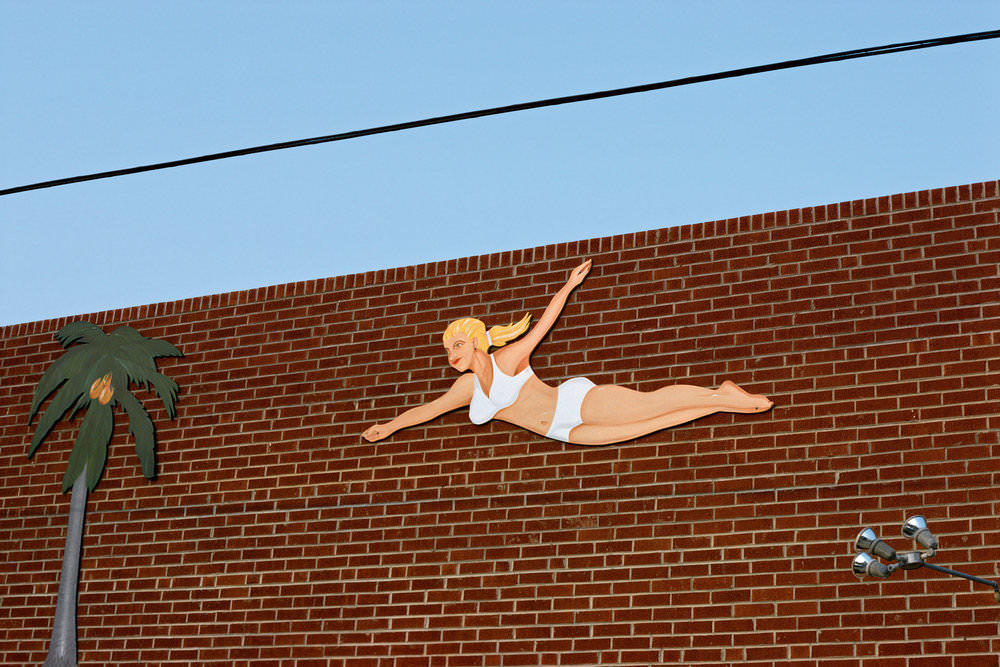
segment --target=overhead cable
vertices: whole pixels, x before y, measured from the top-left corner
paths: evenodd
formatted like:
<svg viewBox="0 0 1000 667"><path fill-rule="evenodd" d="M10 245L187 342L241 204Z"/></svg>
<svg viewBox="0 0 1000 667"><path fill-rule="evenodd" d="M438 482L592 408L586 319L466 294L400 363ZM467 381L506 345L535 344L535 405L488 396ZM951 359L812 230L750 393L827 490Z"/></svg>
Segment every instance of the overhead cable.
<svg viewBox="0 0 1000 667"><path fill-rule="evenodd" d="M189 165L260 153L332 142L502 114L659 90L687 85L774 71L968 42L999 38L1000 30L987 31L865 48L724 71L715 73L685 77L667 81L566 96L465 112L305 139L287 141L175 160L34 183L0 190L0 196L76 183Z"/></svg>

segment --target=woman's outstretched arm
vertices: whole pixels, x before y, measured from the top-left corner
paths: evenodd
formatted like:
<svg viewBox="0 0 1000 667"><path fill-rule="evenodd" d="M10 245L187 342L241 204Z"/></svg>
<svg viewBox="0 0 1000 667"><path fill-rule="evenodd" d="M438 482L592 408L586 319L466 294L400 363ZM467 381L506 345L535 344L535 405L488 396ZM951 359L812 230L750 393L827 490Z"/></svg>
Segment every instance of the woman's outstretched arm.
<svg viewBox="0 0 1000 667"><path fill-rule="evenodd" d="M533 351L552 327L561 313L569 296L576 287L581 284L590 271L592 261L588 259L577 267L571 272L566 284L555 293L542 315L530 330L523 337L501 349L494 356L499 360L503 357L509 358L515 368L519 370Z"/></svg>
<svg viewBox="0 0 1000 667"><path fill-rule="evenodd" d="M384 439L398 430L429 421L449 411L468 405L472 400L474 376L470 373L461 375L446 393L428 403L406 410L389 422L372 426L365 430L362 435L367 441L372 442Z"/></svg>

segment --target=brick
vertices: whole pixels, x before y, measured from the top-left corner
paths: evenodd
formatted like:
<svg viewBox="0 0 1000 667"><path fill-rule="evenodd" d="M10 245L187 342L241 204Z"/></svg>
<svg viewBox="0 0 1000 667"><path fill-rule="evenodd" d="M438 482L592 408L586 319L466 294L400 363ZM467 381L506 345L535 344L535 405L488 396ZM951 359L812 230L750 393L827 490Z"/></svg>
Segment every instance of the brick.
<svg viewBox="0 0 1000 667"><path fill-rule="evenodd" d="M127 425L119 417L102 483L89 498L79 608L81 658L96 664L687 664L996 664L998 612L988 590L928 571L897 573L888 581L858 581L850 574L851 542L865 524L900 549L899 524L910 514L923 512L941 540L939 563L995 579L1000 448L994 377L1000 366L998 183L988 182L562 244L92 314L101 327L125 323L180 345L187 356L159 362L182 386L175 423L150 392L136 390L157 426L159 478L140 478ZM455 377L440 359L442 323L473 311L495 321L543 311L549 294L582 255L594 256L596 266L532 361L546 381L579 375L651 390L673 381L715 386L727 377L772 396L777 407L765 415L717 415L613 447L581 448L546 440L501 422L474 428L460 412L371 444L360 439L361 430L446 390ZM80 420L58 425L32 460L25 459L26 413L37 378L62 351L51 335L69 319L6 326L0 334L0 532L0 664L40 663L55 594L68 500L57 487Z"/></svg>

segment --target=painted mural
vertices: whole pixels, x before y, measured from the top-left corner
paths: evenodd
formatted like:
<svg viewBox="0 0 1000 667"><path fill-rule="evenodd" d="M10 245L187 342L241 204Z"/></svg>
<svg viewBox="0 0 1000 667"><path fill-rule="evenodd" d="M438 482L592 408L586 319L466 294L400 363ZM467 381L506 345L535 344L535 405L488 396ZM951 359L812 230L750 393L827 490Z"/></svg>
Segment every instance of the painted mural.
<svg viewBox="0 0 1000 667"><path fill-rule="evenodd" d="M471 317L453 321L442 334L449 365L461 374L448 391L427 403L405 411L387 423L373 425L364 431L363 438L372 442L384 439L399 430L426 422L452 410L468 406L470 422L480 425L497 418L551 439L578 445L605 445L626 441L719 412L754 413L769 411L773 404L766 396L750 393L727 379L716 389L680 384L664 386L654 391L644 392L616 385L598 385L584 377L572 378L555 387L538 379L530 364L531 354L555 324L573 291L584 281L592 267L588 259L571 271L567 281L555 294L534 326L529 315L508 326L494 326L488 330L482 321Z"/></svg>

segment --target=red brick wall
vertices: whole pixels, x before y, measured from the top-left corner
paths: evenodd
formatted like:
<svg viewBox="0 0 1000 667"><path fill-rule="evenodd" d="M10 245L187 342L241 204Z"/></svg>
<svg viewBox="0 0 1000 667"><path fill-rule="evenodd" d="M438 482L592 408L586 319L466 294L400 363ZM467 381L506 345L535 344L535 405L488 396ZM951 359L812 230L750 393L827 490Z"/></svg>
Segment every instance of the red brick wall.
<svg viewBox="0 0 1000 667"><path fill-rule="evenodd" d="M177 421L169 422L157 398L139 390L157 425L159 478L143 479L123 419L119 418L102 482L89 499L79 599L80 661L89 665L445 665L598 664L997 665L1000 611L989 588L922 569L860 583L850 574L850 542L869 525L900 549L899 525L911 513L924 513L942 543L934 562L987 578L1000 577L1000 445L997 438L1000 358L1000 183L988 182L355 275L90 315L106 331L123 322L180 346L186 357L159 362L182 386ZM550 441L501 422L475 428L461 411L371 445L360 439L362 428L442 392L454 378L443 357L439 336L446 321L472 313L494 323L541 312L550 294L582 257L593 257L594 269L532 361L540 378L554 383L573 375L650 389L672 381L714 385L727 377L774 398L776 407L764 415L718 415L617 446L588 448ZM2 328L0 406L0 660L5 666L42 663L54 608L69 498L59 485L78 423L61 423L30 462L25 456L32 431L25 422L34 385L62 350L51 334L76 317Z"/></svg>

